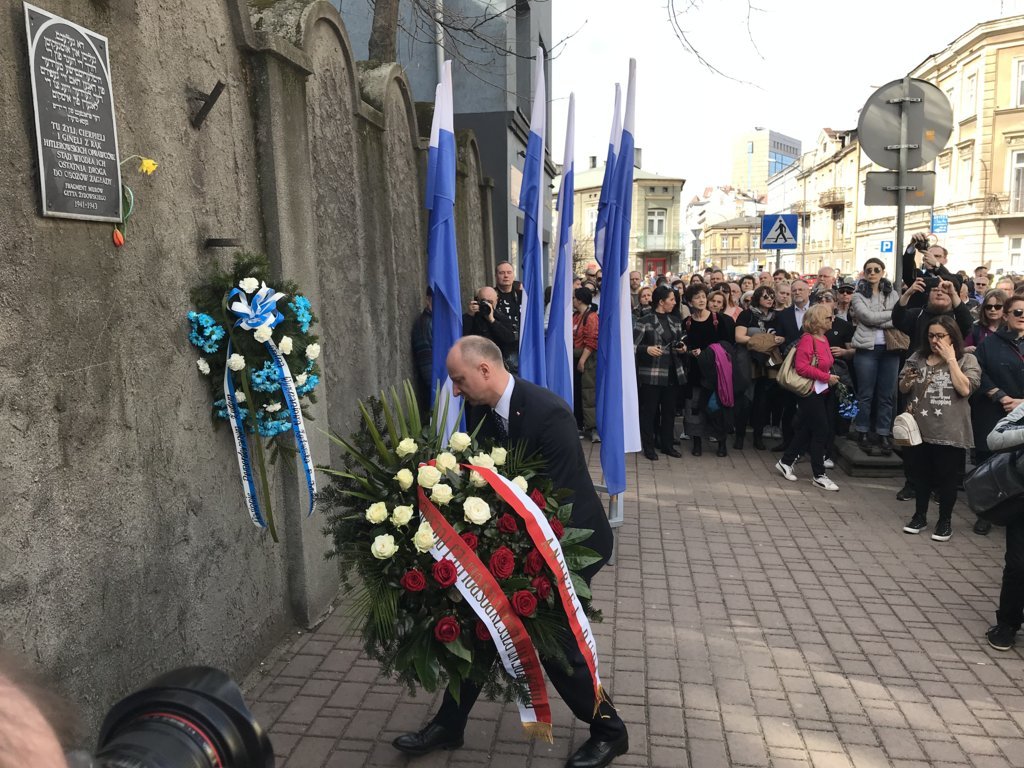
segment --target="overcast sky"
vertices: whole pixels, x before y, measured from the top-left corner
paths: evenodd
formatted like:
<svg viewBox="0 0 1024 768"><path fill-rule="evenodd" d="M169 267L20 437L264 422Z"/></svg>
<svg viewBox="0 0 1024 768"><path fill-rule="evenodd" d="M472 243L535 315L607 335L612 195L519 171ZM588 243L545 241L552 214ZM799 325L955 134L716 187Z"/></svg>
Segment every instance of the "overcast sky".
<svg viewBox="0 0 1024 768"><path fill-rule="evenodd" d="M554 41L573 36L553 52L551 157L560 163L564 152L565 122L570 90L576 93L575 161L580 169L590 155L606 155L615 81L626 82L629 57L637 58L636 145L643 148L644 169L687 179L686 193L696 194L706 185L728 183L735 136L761 125L801 140L806 152L823 127L856 128L857 112L874 88L901 76L979 22L1024 9L1021 0L859 0L845 5L808 0L755 0L747 35L747 0L702 0L680 20L695 47L715 66L743 83L710 72L678 42L667 20L666 0L553 0Z"/></svg>

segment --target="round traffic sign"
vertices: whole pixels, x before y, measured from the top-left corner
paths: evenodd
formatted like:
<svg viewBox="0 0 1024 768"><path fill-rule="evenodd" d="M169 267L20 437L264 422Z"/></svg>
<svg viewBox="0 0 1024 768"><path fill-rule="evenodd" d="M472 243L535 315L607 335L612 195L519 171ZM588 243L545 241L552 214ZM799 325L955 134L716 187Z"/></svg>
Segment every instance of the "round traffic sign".
<svg viewBox="0 0 1024 768"><path fill-rule="evenodd" d="M907 144L916 146L907 150L907 169L917 168L933 160L945 147L952 133L953 119L952 108L945 94L932 83L914 78L909 80L909 101L898 101L904 97L904 80L900 78L882 86L869 97L861 111L858 123L858 138L863 151L876 163L886 168L898 170L901 127L901 107L906 110L908 118Z"/></svg>

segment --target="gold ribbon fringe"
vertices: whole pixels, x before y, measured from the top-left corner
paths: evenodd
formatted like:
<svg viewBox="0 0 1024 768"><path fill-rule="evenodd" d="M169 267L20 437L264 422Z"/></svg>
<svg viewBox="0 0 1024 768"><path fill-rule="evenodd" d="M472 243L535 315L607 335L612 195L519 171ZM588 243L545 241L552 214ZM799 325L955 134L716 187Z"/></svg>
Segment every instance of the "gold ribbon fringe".
<svg viewBox="0 0 1024 768"><path fill-rule="evenodd" d="M523 724L524 729L528 738L538 740L542 739L548 743L553 745L553 732L551 723L532 722Z"/></svg>

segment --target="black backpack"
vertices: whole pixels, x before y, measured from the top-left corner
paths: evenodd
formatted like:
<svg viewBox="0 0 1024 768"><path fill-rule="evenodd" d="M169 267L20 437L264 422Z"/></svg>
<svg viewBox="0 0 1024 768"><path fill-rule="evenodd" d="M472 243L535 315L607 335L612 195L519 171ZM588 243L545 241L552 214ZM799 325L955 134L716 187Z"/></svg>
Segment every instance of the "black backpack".
<svg viewBox="0 0 1024 768"><path fill-rule="evenodd" d="M971 471L965 478L964 483L968 505L977 516L996 525L1005 526L1019 518L1024 510L1024 448L996 454Z"/></svg>

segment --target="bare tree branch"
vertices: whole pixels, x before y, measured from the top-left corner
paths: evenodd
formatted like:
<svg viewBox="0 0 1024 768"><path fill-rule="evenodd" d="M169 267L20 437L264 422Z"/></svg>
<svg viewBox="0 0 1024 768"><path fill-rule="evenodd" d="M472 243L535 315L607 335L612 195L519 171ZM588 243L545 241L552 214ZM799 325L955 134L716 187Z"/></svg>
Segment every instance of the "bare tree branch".
<svg viewBox="0 0 1024 768"><path fill-rule="evenodd" d="M702 4L701 0L666 0L666 10L670 27L686 52L693 56L700 64L713 73L735 82L760 87L750 81L736 77L725 72L716 66L698 50L689 37L689 33L683 26L683 17L689 13L700 11ZM748 37L758 55L763 59L760 51L754 42L751 24L751 19L753 12L763 10L752 5L752 0L747 0L746 24Z"/></svg>

